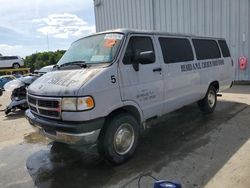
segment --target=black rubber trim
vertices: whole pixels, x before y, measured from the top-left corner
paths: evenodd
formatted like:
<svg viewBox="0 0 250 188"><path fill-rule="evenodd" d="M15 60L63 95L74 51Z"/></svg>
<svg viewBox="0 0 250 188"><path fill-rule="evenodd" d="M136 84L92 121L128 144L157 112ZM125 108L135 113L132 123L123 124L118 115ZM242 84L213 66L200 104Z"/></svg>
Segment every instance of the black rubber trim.
<svg viewBox="0 0 250 188"><path fill-rule="evenodd" d="M77 134L89 132L99 129L101 129L103 126L105 118L98 118L93 120L81 122L77 122L71 121L73 122L65 121L60 121L43 118L39 116L35 115L28 109L25 114L27 118L31 125L36 126L42 127L46 132L47 129L50 133L51 132L57 131L66 133Z"/></svg>
<svg viewBox="0 0 250 188"><path fill-rule="evenodd" d="M231 89L234 84L233 80L230 86Z"/></svg>

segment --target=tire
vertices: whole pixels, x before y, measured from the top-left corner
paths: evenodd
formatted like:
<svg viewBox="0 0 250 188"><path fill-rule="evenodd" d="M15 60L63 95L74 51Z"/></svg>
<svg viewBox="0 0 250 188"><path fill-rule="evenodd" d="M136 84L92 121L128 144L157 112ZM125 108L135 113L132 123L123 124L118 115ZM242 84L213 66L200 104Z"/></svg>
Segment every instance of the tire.
<svg viewBox="0 0 250 188"><path fill-rule="evenodd" d="M120 113L109 120L105 123L104 127L101 132L98 141L98 150L100 155L104 157L107 161L113 165L118 165L123 163L132 157L135 152L138 143L139 137L139 126L135 118L131 115L127 113Z"/></svg>
<svg viewBox="0 0 250 188"><path fill-rule="evenodd" d="M20 64L18 63L14 63L13 66L14 69L16 69L20 68Z"/></svg>
<svg viewBox="0 0 250 188"><path fill-rule="evenodd" d="M209 114L213 113L216 107L217 101L217 93L215 88L213 85L209 87L207 92L205 98L199 101L198 104L199 107L201 111L205 114Z"/></svg>

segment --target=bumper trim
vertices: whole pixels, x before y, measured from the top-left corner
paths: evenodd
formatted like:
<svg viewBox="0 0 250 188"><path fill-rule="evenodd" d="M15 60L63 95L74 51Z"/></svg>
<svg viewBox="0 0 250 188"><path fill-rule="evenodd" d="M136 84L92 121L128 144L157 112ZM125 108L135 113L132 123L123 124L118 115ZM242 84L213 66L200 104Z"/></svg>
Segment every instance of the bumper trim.
<svg viewBox="0 0 250 188"><path fill-rule="evenodd" d="M53 140L70 144L83 145L95 144L98 138L99 134L104 122L104 118L100 118L95 120L83 122L60 122L48 119L46 119L38 117L31 113L29 109L25 112L26 116L26 117L31 125L38 131L43 135Z"/></svg>

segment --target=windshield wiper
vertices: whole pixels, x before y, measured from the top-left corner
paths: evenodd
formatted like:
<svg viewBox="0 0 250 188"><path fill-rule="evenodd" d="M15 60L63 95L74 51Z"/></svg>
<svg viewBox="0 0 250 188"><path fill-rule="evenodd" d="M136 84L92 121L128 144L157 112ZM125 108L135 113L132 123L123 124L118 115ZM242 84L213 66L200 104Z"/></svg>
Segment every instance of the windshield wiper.
<svg viewBox="0 0 250 188"><path fill-rule="evenodd" d="M69 62L59 65L60 66L56 66L59 70L61 67L72 66L76 65L82 68L87 68L87 63L86 65L85 61L71 61L73 62Z"/></svg>

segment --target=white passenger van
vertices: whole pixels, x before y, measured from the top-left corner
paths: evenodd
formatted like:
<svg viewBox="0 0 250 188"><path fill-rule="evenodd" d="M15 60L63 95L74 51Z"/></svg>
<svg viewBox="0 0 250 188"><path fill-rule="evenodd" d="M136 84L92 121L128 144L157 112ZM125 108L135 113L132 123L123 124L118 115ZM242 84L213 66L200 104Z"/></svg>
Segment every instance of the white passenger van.
<svg viewBox="0 0 250 188"><path fill-rule="evenodd" d="M54 68L55 70L46 74L34 82L28 89L28 101L30 109L26 111L26 116L31 125L39 129L42 134L56 141L73 144L97 144L99 152L110 162L114 164L120 164L132 156L136 149L141 131L145 128L146 124L151 120L190 104L196 102L203 113L212 113L216 106L218 92L230 88L232 84L234 67L226 41L220 38L201 37L197 36L154 32L120 29L99 33L80 39L73 43L69 49Z"/></svg>
<svg viewBox="0 0 250 188"><path fill-rule="evenodd" d="M0 56L0 68L12 68L16 69L22 67L20 66L24 66L24 62L22 58L18 56Z"/></svg>

